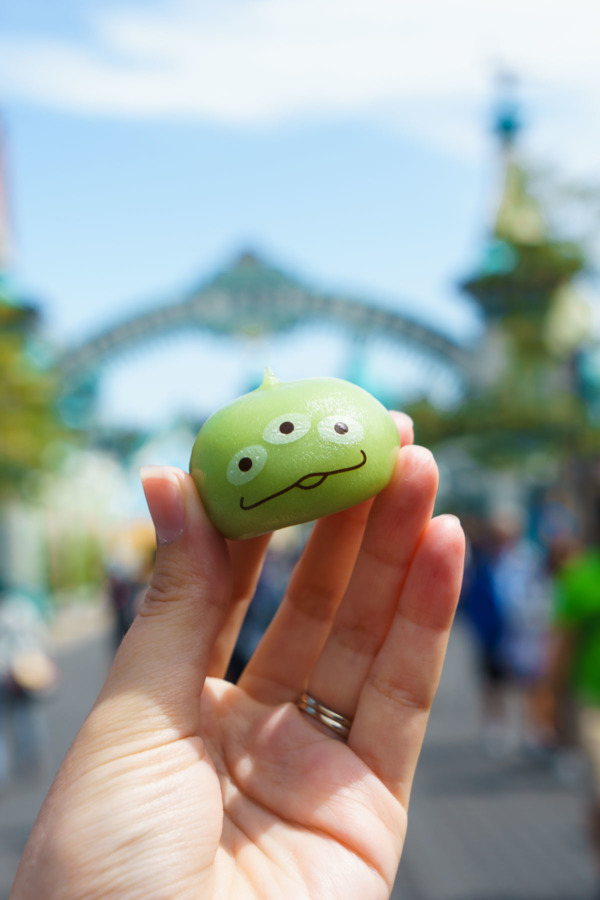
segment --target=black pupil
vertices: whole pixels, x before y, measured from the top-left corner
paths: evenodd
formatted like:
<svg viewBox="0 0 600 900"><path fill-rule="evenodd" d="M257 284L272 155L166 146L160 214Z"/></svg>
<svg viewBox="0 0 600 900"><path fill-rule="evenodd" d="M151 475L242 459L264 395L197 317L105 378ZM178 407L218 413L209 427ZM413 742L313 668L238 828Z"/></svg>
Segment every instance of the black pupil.
<svg viewBox="0 0 600 900"><path fill-rule="evenodd" d="M279 427L279 430L281 433L286 435L292 433L294 430L294 424L289 421L282 422Z"/></svg>
<svg viewBox="0 0 600 900"><path fill-rule="evenodd" d="M252 459L248 457L243 457L238 464L239 469L243 472L246 472L250 470L252 466Z"/></svg>
<svg viewBox="0 0 600 900"><path fill-rule="evenodd" d="M335 432L341 435L348 433L349 427L348 429L348 425L342 422L339 422L335 424L334 428Z"/></svg>

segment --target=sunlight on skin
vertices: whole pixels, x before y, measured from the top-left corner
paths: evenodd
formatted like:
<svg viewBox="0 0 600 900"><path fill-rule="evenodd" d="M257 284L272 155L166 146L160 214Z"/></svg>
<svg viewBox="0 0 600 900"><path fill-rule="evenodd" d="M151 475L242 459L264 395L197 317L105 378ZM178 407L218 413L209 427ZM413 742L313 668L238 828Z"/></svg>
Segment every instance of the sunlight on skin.
<svg viewBox="0 0 600 900"><path fill-rule="evenodd" d="M174 469L146 471L145 487L159 537L155 574L141 612L123 642L104 689L62 765L23 854L11 900L99 900L106 897L187 900L230 897L260 900L339 898L355 900L389 898L405 835L408 797L460 587L464 547L461 529L454 517L429 518L436 487L435 469L421 448L404 447L394 480L373 502L319 522L292 579L293 589L251 661L255 674L236 686L206 676L210 665L224 666L240 618L229 615L234 596L243 606L254 584L266 542L259 538L240 554L217 534L204 514L191 478ZM356 702L348 745L320 731L294 704L300 694L328 665L341 627L354 614L357 629L370 630L370 667L350 666L350 686L332 676L331 692L349 689ZM366 565L371 571L370 621L351 602L354 574ZM385 554L401 540L406 561L395 580L386 577ZM343 544L335 545L333 560L326 540L339 515L351 550L344 558ZM416 515L410 528L402 511L403 491L414 478ZM325 616L308 600L316 572L328 601ZM327 558L342 591L327 583ZM281 659L291 662L287 674L279 666Z"/></svg>

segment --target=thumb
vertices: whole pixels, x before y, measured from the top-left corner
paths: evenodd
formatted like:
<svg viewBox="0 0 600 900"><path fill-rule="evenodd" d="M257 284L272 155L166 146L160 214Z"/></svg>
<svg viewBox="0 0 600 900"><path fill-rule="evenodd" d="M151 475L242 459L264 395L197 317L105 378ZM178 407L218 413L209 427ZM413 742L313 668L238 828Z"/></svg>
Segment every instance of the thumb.
<svg viewBox="0 0 600 900"><path fill-rule="evenodd" d="M192 734L197 729L200 697L213 646L227 614L231 593L231 568L226 543L207 518L193 480L181 470L164 467L144 467L141 472L143 487L156 532L157 546L155 570L138 615L122 643L99 701L115 712L115 705L124 704L126 717L133 726L137 720L145 730L165 727Z"/></svg>

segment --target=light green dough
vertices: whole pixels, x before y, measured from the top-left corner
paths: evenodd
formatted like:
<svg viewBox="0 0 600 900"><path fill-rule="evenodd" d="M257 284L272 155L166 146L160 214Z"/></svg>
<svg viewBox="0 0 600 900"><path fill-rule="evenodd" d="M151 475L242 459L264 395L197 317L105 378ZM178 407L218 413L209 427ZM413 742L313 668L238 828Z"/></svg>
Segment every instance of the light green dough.
<svg viewBox="0 0 600 900"><path fill-rule="evenodd" d="M261 387L239 398L212 415L202 427L192 450L190 470L211 521L226 538L244 539L287 526L313 520L352 506L375 495L387 485L391 477L399 447L398 432L388 411L369 393L353 384L336 378L313 378L290 382L279 382L268 369Z"/></svg>

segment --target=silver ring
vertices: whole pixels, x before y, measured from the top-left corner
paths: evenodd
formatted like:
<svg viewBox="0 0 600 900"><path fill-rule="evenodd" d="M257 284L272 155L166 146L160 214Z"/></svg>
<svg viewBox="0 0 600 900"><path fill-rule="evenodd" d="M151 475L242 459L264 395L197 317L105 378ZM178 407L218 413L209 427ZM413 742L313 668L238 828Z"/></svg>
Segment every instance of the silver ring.
<svg viewBox="0 0 600 900"><path fill-rule="evenodd" d="M353 720L336 712L320 703L307 692L303 692L296 704L300 711L313 718L332 731L339 737L346 741L349 735Z"/></svg>

